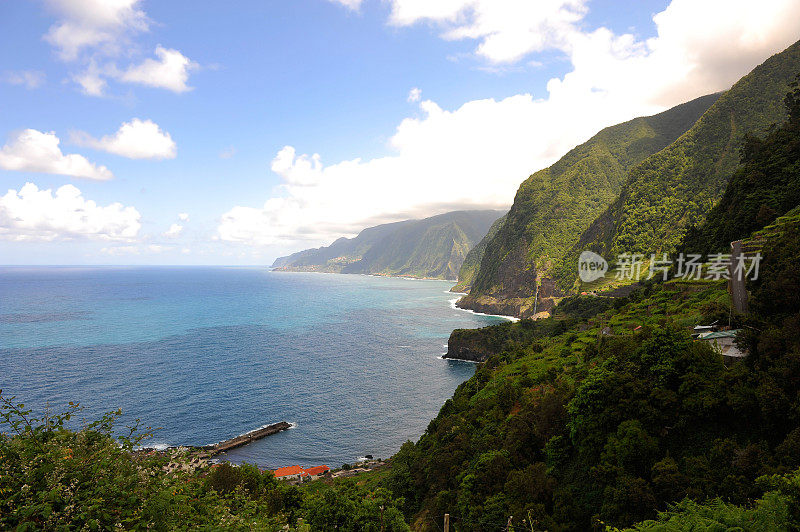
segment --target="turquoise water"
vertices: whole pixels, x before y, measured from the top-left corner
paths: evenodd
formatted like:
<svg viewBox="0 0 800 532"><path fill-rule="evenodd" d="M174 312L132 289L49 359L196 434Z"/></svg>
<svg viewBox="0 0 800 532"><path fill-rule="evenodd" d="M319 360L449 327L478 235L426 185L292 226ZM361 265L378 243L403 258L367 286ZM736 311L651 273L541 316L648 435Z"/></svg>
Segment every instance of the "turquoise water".
<svg viewBox="0 0 800 532"><path fill-rule="evenodd" d="M275 422L287 420L297 427L228 453L227 460L254 462L265 468L289 465L339 465L367 454L388 458L405 440L418 438L457 385L471 376L475 366L464 362L441 360L450 331L460 327L479 327L499 322L500 318L476 315L451 308L450 282L344 275L271 272L260 268L164 268L0 267L0 389L33 407L61 407L70 401L81 402L86 419L122 407L125 422L140 417L145 424L160 428L150 444L208 444Z"/></svg>

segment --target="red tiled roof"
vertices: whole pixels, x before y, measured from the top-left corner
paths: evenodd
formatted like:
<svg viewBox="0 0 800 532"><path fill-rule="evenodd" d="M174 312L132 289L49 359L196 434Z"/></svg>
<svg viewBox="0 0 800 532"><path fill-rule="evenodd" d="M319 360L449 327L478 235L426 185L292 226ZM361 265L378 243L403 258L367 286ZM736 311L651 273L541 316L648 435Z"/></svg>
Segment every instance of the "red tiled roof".
<svg viewBox="0 0 800 532"><path fill-rule="evenodd" d="M274 474L276 478L285 477L283 476L299 475L304 472L302 468L298 465L293 465L295 466L290 466L284 467L274 470Z"/></svg>
<svg viewBox="0 0 800 532"><path fill-rule="evenodd" d="M317 476L326 472L330 470L328 466L324 465L320 465L322 466L317 466L305 469L305 472L313 476Z"/></svg>

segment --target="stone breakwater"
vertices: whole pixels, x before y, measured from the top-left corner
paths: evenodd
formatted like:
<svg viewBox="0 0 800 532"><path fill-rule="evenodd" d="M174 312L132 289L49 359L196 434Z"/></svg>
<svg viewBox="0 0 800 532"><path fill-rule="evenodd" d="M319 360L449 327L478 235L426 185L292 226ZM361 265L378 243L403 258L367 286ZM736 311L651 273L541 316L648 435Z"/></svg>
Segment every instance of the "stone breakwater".
<svg viewBox="0 0 800 532"><path fill-rule="evenodd" d="M248 444L252 442L291 428L291 424L285 421L265 426L227 440L222 441L215 444L200 447L204 450L211 456L237 448Z"/></svg>
<svg viewBox="0 0 800 532"><path fill-rule="evenodd" d="M263 426L254 430L217 443L203 446L171 446L159 449L153 448L143 448L138 451L143 452L161 452L179 449L191 451L199 451L202 458L209 458L221 453L246 445L252 442L277 433L290 429L292 425L285 421Z"/></svg>

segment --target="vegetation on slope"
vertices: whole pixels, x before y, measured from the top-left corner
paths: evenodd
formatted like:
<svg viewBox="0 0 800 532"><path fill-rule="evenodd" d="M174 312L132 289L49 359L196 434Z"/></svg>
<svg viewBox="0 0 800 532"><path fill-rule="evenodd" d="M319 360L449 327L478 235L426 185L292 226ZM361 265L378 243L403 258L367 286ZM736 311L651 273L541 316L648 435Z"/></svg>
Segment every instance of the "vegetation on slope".
<svg viewBox="0 0 800 532"><path fill-rule="evenodd" d="M480 530L484 522L503 522L511 514L543 530L584 530L602 523L625 527L667 509L667 504L687 497L701 501L713 496L741 506L764 493L754 480L763 475L788 473L800 466L800 379L799 303L788 302L778 312L763 306L771 294L785 289L793 273L781 269L800 258L800 244L783 240L770 247L762 280L755 288L760 329L746 340L752 351L747 363L729 366L706 344L691 341L690 326L728 316L729 298L722 282L672 282L647 286L591 317L592 305L608 306L601 298L576 297L572 306L578 312L535 322L525 321L480 330L493 353L470 380L460 386L417 444L407 443L394 458L390 487L407 502L405 510L420 522L447 512L462 520L461 530Z"/></svg>
<svg viewBox="0 0 800 532"><path fill-rule="evenodd" d="M690 228L681 247L684 251L705 254L716 251L727 251L730 243L772 222L800 204L800 87L795 80L792 91L785 98L788 120L778 127L771 129L763 139L750 135L746 136L742 150L740 166L733 175L721 200L710 212L704 225L699 228Z"/></svg>
<svg viewBox="0 0 800 532"><path fill-rule="evenodd" d="M466 293L470 290L476 276L482 260L485 253L488 242L496 235L506 218L505 215L496 220L492 225L487 233L467 254L458 273L457 280L457 284L450 290L454 292Z"/></svg>
<svg viewBox="0 0 800 532"><path fill-rule="evenodd" d="M488 243L470 294L460 302L461 306L478 310L527 315L523 309L533 306L527 302L535 295L537 270L551 270L564 253L572 247L581 233L618 195L630 168L671 143L688 129L717 99L719 95L709 95L650 117L642 117L604 129L585 143L573 149L552 166L535 173L521 184L505 223ZM512 309L501 309L504 302L513 301Z"/></svg>
<svg viewBox="0 0 800 532"><path fill-rule="evenodd" d="M551 318L535 321L525 320L477 330L453 332L450 348L464 347L486 358L471 379L459 387L416 445L408 442L395 457L388 485L405 501L405 510L419 529L427 529L445 512L453 514L463 530L478 530L513 516L532 529L569 530L637 525L641 530L690 530L699 525L763 524L765 529L793 529L799 522L797 482L800 448L800 209L794 209L762 229L758 223L749 242L759 244L763 257L758 278L749 281L751 315L733 314L725 281L649 280L627 297L615 299L575 296L562 301ZM716 321L741 328L736 342L750 354L741 362L727 362L706 343L691 340L691 326ZM796 161L783 156L779 165L768 158L744 160L743 167L754 173L760 160L778 175L788 175ZM742 226L747 208L732 213L731 225Z"/></svg>
<svg viewBox="0 0 800 532"><path fill-rule="evenodd" d="M729 239L749 236L764 256L758 278L749 282L751 315L733 315L724 281L649 281L623 299L575 296L563 300L550 318L453 333L450 348L465 347L485 358L473 377L459 387L416 444L407 442L392 460L392 467L364 482L342 480L318 489L300 489L276 481L272 474L250 466L199 467L179 451L167 454L134 451L142 439L137 426L119 436L113 413L76 431L66 428L77 407L64 414L33 418L24 406L0 395L0 529L41 529L408 530L407 518L419 530L436 530L445 512L456 530L503 528L511 514L524 529L583 530L633 526L632 530L762 529L795 531L800 525L800 208L797 204L797 104L800 94L796 89L787 99L790 121L768 133L764 140L748 139L740 166L707 223L695 235L709 249L718 249ZM717 320L743 329L736 341L750 354L743 362L728 363L706 343L690 339L691 326ZM440 241L445 232L438 226L429 233L431 241ZM673 227L654 227L653 234L669 234ZM374 262L387 269L395 263L392 258Z"/></svg>
<svg viewBox="0 0 800 532"><path fill-rule="evenodd" d="M299 252L290 256L277 259L272 266L278 269L292 271L319 271L341 273L353 273L449 279L455 279L460 268L470 249L485 236L491 225L502 213L498 211L484 210L480 211L456 211L420 220L410 220L368 228L352 239L340 238L330 246Z"/></svg>
<svg viewBox="0 0 800 532"><path fill-rule="evenodd" d="M670 506L668 510L660 513L656 519L643 522L625 531L651 532L708 531L739 531L752 530L778 532L786 532L800 528L800 470L784 475L775 475L760 478L759 483L770 490L752 504L737 506L726 502L718 498L702 503L687 499ZM609 526L609 532L614 532L618 529Z"/></svg>
<svg viewBox="0 0 800 532"><path fill-rule="evenodd" d="M620 253L672 253L680 243L688 226L701 224L725 190L728 181L738 162L738 155L747 135L759 134L771 124L783 121L786 116L783 100L792 80L800 70L800 41L782 52L770 58L739 81L716 102L684 136L632 169L619 197L592 225L582 236L576 250L575 258L580 250L590 248L607 257L613 257Z"/></svg>
<svg viewBox="0 0 800 532"><path fill-rule="evenodd" d="M121 438L114 426L119 412L109 414L77 431L65 427L77 411L77 404L64 414L33 417L24 405L0 394L0 530L15 530L285 530L408 531L400 509L404 502L395 500L387 490L362 488L351 481L340 482L334 490L313 494L276 480L272 473L247 464L236 467L226 464L202 467L188 455L177 450L167 454L133 450L149 433L126 430Z"/></svg>

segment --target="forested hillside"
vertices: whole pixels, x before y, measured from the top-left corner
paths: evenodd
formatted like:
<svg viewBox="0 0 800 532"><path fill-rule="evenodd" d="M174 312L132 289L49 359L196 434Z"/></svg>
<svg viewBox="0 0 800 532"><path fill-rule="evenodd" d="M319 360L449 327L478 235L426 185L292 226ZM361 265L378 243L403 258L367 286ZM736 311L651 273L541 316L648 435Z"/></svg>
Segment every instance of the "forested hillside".
<svg viewBox="0 0 800 532"><path fill-rule="evenodd" d="M674 251L689 227L700 225L720 197L739 160L739 151L748 135L763 136L768 126L785 118L783 99L791 81L800 69L800 42L770 58L739 81L705 110L699 103L713 103L703 99L692 102L703 116L682 130L671 129L675 136L648 153L626 160L631 164L608 165L618 157L619 144L605 142L600 145L609 152L599 158L590 153L585 157L573 157L611 131L617 131L633 122L607 129L566 156L551 168L537 173L522 184L502 230L489 243L471 292L458 304L477 310L529 316L534 308L533 297L538 287L546 289L540 293L539 309L548 307L546 299L574 286L577 258L582 250L591 249L610 259L623 252L648 254ZM594 182L601 191L607 183L616 183L610 194L591 195L598 191L589 188ZM681 106L666 113L680 112Z"/></svg>
<svg viewBox="0 0 800 532"><path fill-rule="evenodd" d="M468 253L458 273L457 284L450 290L454 292L468 292L470 289L477 273L486 250L487 243L495 236L506 219L505 215L494 222L485 236Z"/></svg>
<svg viewBox="0 0 800 532"><path fill-rule="evenodd" d="M547 273L561 257L576 241L581 232L617 197L630 168L672 142L687 130L717 99L719 95L709 95L650 117L642 117L604 129L585 143L573 149L552 166L534 173L521 184L505 222L494 237L487 242L486 249L469 295L458 302L461 307L495 313L514 314L526 316L532 312L538 272Z"/></svg>
<svg viewBox="0 0 800 532"><path fill-rule="evenodd" d="M467 254L486 234L502 212L491 210L476 211L456 211L419 220L410 220L368 228L352 239L340 238L329 246L300 252L276 260L273 264L274 268L287 271L313 271L386 275L428 278L455 279Z"/></svg>
<svg viewBox="0 0 800 532"><path fill-rule="evenodd" d="M727 251L731 242L768 224L800 204L800 87L796 80L793 85L793 91L786 96L788 120L778 127L770 130L763 139L753 135L748 135L741 151L741 165L733 175L721 200L710 212L705 223L688 231L682 248L684 252L707 253L718 251Z"/></svg>
<svg viewBox="0 0 800 532"><path fill-rule="evenodd" d="M585 530L601 525L628 526L686 498L701 502L714 497L745 507L762 495L769 480L757 481L758 477L790 473L800 466L800 380L800 300L796 298L800 256L800 225L795 221L766 246L762 280L752 285L754 316L734 318L734 323L754 327L741 339L751 350L746 362L725 362L708 344L690 339L691 326L727 318L730 301L723 281L671 282L646 286L608 307L604 298L577 296L557 306L555 317L462 332L491 353L472 379L461 385L417 444L407 443L395 457L389 486L406 501L405 510L420 529L435 530L427 521L446 512L459 518L460 530L482 530L513 515L541 530Z"/></svg>
<svg viewBox="0 0 800 532"><path fill-rule="evenodd" d="M460 386L416 445L408 442L395 457L388 486L405 501L404 510L418 529L434 530L435 517L449 512L459 522L459 530L481 530L515 515L516 522L535 530L582 530L634 526L641 530L694 530L693 526L789 531L800 525L797 491L800 460L800 272L800 206L776 219L752 222L751 215L762 199L780 196L800 184L795 157L788 155L799 139L794 123L799 92L795 91L785 99L792 118L760 141L767 151L745 151L740 167L724 195L732 201L753 196L741 193L741 180L768 172L778 176L750 208L720 210L730 228L746 228L733 236L759 248L763 258L758 276L749 278L750 315L733 313L726 280L650 279L624 299L575 295L560 302L551 318L453 332L448 348L456 357L461 350L485 360L471 379ZM725 359L708 343L691 338L692 326L714 322L738 328L737 345L748 353L745 359Z"/></svg>
<svg viewBox="0 0 800 532"><path fill-rule="evenodd" d="M738 82L718 100L688 132L669 147L650 157L632 170L618 198L592 225L581 237L573 255L583 249L592 249L610 258L622 252L646 254L675 251L688 227L701 224L716 202L720 199L739 160L740 151L748 135L762 136L768 127L787 118L784 99L791 82L800 71L800 42L767 60Z"/></svg>

